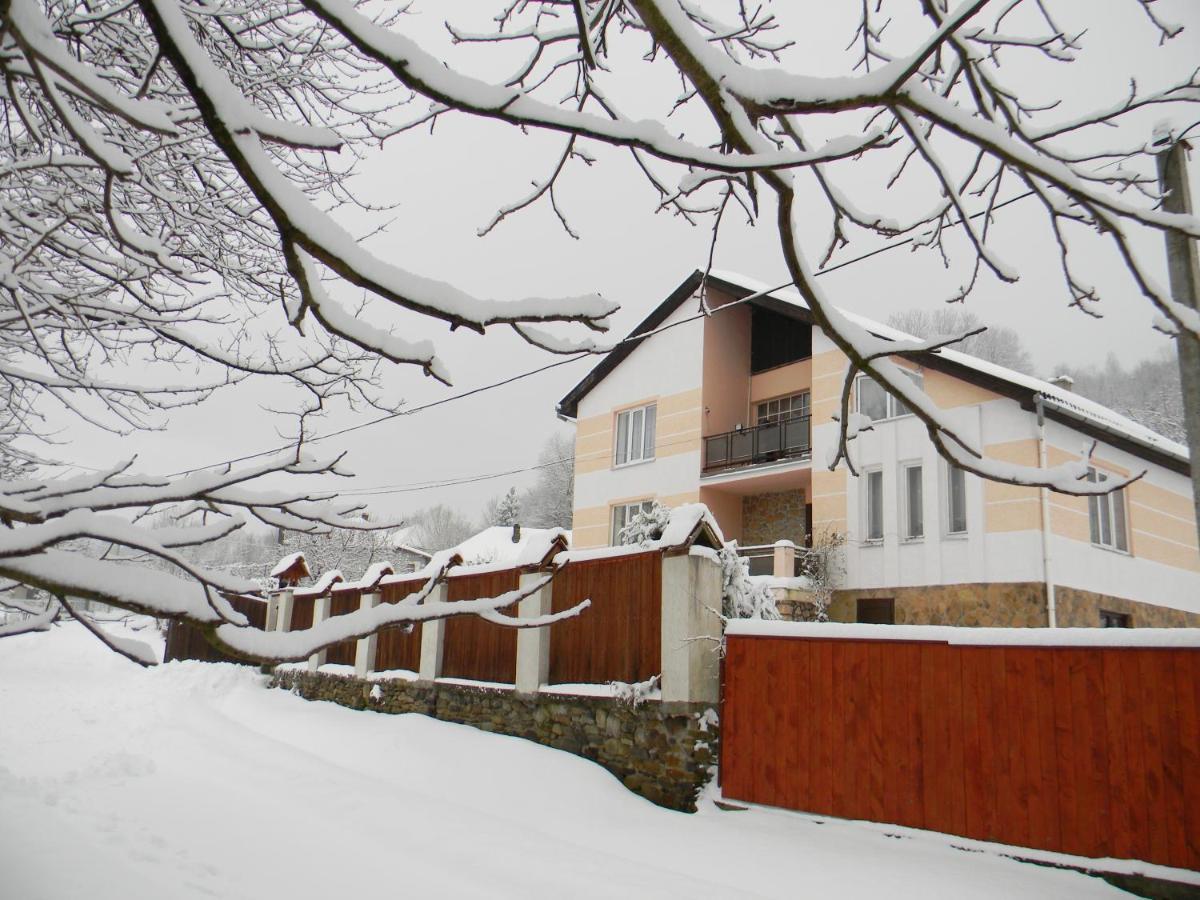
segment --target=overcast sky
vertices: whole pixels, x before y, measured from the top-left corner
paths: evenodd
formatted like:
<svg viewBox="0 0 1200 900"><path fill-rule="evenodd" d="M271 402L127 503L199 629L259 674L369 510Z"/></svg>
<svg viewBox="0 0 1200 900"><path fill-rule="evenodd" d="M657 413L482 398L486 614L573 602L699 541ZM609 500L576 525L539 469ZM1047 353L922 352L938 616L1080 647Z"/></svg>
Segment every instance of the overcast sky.
<svg viewBox="0 0 1200 900"><path fill-rule="evenodd" d="M711 232L655 209L656 197L623 152L590 147L597 164L568 171L558 195L580 240L565 235L546 204L519 214L482 239L475 233L501 205L526 193L532 180L543 177L561 138L526 137L510 127L458 117L441 121L434 132L402 134L364 161L354 185L360 196L396 204L386 231L370 239L370 247L390 261L482 294L503 297L599 292L621 303L614 330L623 335L707 257ZM567 427L555 420L555 403L595 363L584 360L473 398L377 425L318 445L330 452L345 452L356 479L343 487L413 486L530 466L547 435ZM1130 363L1159 351L1168 343L1150 329L1151 313L1105 242L1096 241L1086 275L1105 292L1104 319L1090 319L1068 308L1049 234L1028 200L997 213L995 244L1021 267L1020 282L1006 286L987 276L967 306L987 322L1017 328L1043 376L1059 368L1099 362L1111 351ZM1113 103L1127 91L1131 72L1148 86L1195 66L1200 57L1200 5L1192 0L1161 0L1154 6L1161 17L1186 24L1186 33L1160 49L1133 1L1066 4L1089 28L1083 62L1045 72L1036 66L1012 76L1038 101L1061 100L1063 111ZM138 452L145 471L170 472L272 447L290 423L261 411L288 401L274 391L252 383L229 391L198 409L179 412L165 431L124 440L71 429L71 446L56 449L58 458L105 462ZM826 275L829 295L846 308L881 320L897 309L939 306L962 283L967 257L947 271L936 254L903 248ZM500 331L486 337L434 328L411 317L396 320L407 333L435 335L456 382L449 390L408 369L387 375L391 398L415 407L555 360ZM788 34L801 42L789 65L807 72L837 74L846 69L854 3L776 3ZM736 216L725 219L715 265L773 284L786 279L769 204L755 229ZM404 491L374 497L372 507L391 516L443 501L475 517L486 498L530 481L526 474L449 488ZM404 26L443 46L446 4L419 0ZM454 3L453 21L484 30L492 3ZM637 70L648 102L678 91L670 79ZM326 431L374 418L374 410L331 413L318 427ZM1146 234L1140 244L1166 283L1160 238ZM828 227L814 215L809 257L819 260ZM835 256L836 263L881 245L869 236ZM347 222L364 232L372 220L357 214ZM511 58L492 62L498 73Z"/></svg>

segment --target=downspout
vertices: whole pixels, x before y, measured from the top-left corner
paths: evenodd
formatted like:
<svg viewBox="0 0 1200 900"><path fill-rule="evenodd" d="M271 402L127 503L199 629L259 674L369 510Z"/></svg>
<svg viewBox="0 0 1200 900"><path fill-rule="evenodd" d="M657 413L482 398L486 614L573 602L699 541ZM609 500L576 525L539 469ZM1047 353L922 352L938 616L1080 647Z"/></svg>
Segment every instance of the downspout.
<svg viewBox="0 0 1200 900"><path fill-rule="evenodd" d="M1050 542L1050 523L1049 490L1044 486L1039 488L1039 495L1042 525L1041 530L1043 570L1047 602L1048 625L1051 629L1057 627L1055 586L1052 577L1052 558ZM1047 453L1045 435L1044 395L1039 393L1034 398L1037 417L1039 466L1044 471L1047 467Z"/></svg>

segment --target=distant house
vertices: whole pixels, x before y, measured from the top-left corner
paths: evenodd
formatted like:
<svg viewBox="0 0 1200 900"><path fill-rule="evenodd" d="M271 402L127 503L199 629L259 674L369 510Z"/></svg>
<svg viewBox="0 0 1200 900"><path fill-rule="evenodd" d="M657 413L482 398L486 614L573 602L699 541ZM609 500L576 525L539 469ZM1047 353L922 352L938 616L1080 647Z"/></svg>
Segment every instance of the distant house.
<svg viewBox="0 0 1200 900"><path fill-rule="evenodd" d="M464 565L491 565L513 567L542 563L553 553L568 549L571 545L571 532L557 528L530 528L514 525L510 526L493 526L485 529L453 548L462 559Z"/></svg>
<svg viewBox="0 0 1200 900"><path fill-rule="evenodd" d="M415 572L423 568L432 559L432 553L417 546L415 542L415 529L411 526L397 530L391 534L391 543L394 551L392 555L394 571L401 574Z"/></svg>
<svg viewBox="0 0 1200 900"><path fill-rule="evenodd" d="M1200 625L1200 563L1187 448L1068 390L948 348L896 362L988 457L1033 466L1063 463L1096 441L1091 478L1103 480L1146 470L1145 477L1120 491L1090 499L989 482L949 465L937 454L921 422L880 385L861 375L852 387L851 407L874 424L852 442L858 477L826 466L839 432L835 419L849 360L817 326L802 299L792 291L770 291L738 275L709 277L706 299L715 314L697 318L700 272L692 274L633 331L633 336L666 328L640 341L628 341L603 358L558 405L559 416L576 422L574 538L577 549L615 544L628 519L655 501L671 507L699 501L708 506L723 532L771 566L772 544L784 538L802 547L810 535L836 531L844 540L845 571L830 614L837 620L939 624L1045 626L1053 610L1058 626ZM886 326L854 317L881 339L907 337Z"/></svg>

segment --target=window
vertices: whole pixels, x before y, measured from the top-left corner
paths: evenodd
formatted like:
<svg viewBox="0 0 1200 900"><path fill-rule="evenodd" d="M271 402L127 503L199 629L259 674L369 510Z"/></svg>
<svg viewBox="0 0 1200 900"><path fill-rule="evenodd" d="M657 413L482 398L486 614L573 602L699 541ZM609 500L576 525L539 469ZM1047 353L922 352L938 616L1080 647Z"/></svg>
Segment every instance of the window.
<svg viewBox="0 0 1200 900"><path fill-rule="evenodd" d="M903 466L903 489L904 529L903 533L906 540L916 540L924 537L923 517L923 467L920 463Z"/></svg>
<svg viewBox="0 0 1200 900"><path fill-rule="evenodd" d="M856 619L857 623L886 624L895 624L894 598L870 598L857 600Z"/></svg>
<svg viewBox="0 0 1200 900"><path fill-rule="evenodd" d="M947 466L947 533L951 535L967 533L967 508L965 474L964 470L953 466Z"/></svg>
<svg viewBox="0 0 1200 900"><path fill-rule="evenodd" d="M911 415L911 411L897 398L885 390L883 386L870 377L863 375L856 380L857 411L872 421L877 421ZM923 380L921 373L901 368L902 372L912 380L917 388L922 388Z"/></svg>
<svg viewBox="0 0 1200 900"><path fill-rule="evenodd" d="M751 373L756 373L803 359L810 358L812 354L812 326L807 322L760 307L756 306L752 309L751 332Z"/></svg>
<svg viewBox="0 0 1200 900"><path fill-rule="evenodd" d="M1091 540L1094 544L1128 553L1125 493L1123 488L1104 495L1089 497L1089 512ZM1094 483L1108 481L1109 475L1089 467L1087 480Z"/></svg>
<svg viewBox="0 0 1200 900"><path fill-rule="evenodd" d="M882 471L878 470L865 472L866 510L866 525L865 540L870 541L881 541L883 537L883 480Z"/></svg>
<svg viewBox="0 0 1200 900"><path fill-rule="evenodd" d="M648 511L653 507L653 500L645 500L613 506L612 521L611 546L620 546L620 533L639 512Z"/></svg>
<svg viewBox="0 0 1200 900"><path fill-rule="evenodd" d="M1100 610L1099 614L1100 620L1100 627L1105 628L1132 628L1132 620L1129 614Z"/></svg>
<svg viewBox="0 0 1200 900"><path fill-rule="evenodd" d="M762 425L802 416L809 415L810 394L806 392L790 396L763 402L757 404L757 424Z"/></svg>
<svg viewBox="0 0 1200 900"><path fill-rule="evenodd" d="M656 406L652 404L620 412L617 417L616 438L614 452L614 464L618 466L653 459L655 454Z"/></svg>

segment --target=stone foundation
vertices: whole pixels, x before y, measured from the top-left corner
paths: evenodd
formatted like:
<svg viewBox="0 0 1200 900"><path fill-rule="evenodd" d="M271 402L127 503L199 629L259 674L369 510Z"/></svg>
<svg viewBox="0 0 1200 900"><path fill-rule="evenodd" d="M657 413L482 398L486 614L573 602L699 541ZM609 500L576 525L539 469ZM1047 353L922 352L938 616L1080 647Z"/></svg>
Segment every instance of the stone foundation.
<svg viewBox="0 0 1200 900"><path fill-rule="evenodd" d="M692 812L699 789L707 782L717 758L719 735L715 710L707 704L665 704L650 700L636 706L607 698L549 694L527 695L508 690L451 684L394 680L367 681L347 676L290 670L276 670L271 683L307 699L333 702L346 707L391 714L418 713L446 721L470 725L485 731L520 737L594 761L616 776L628 789L663 807Z"/></svg>
<svg viewBox="0 0 1200 900"><path fill-rule="evenodd" d="M829 612L829 620L840 622L855 622L858 598L894 598L896 624L949 625L975 627L1044 627L1048 625L1044 584L1037 582L1019 583L985 583L846 590L836 591ZM1101 610L1131 614L1133 627L1200 627L1200 615L1151 604L1117 598L1059 585L1056 589L1057 620L1059 627L1099 627Z"/></svg>
<svg viewBox="0 0 1200 900"><path fill-rule="evenodd" d="M807 528L807 521L805 511L806 497L802 489L782 492L748 496L742 499L742 536L740 543L744 546L773 544L779 540L791 540L798 546L803 547Z"/></svg>

